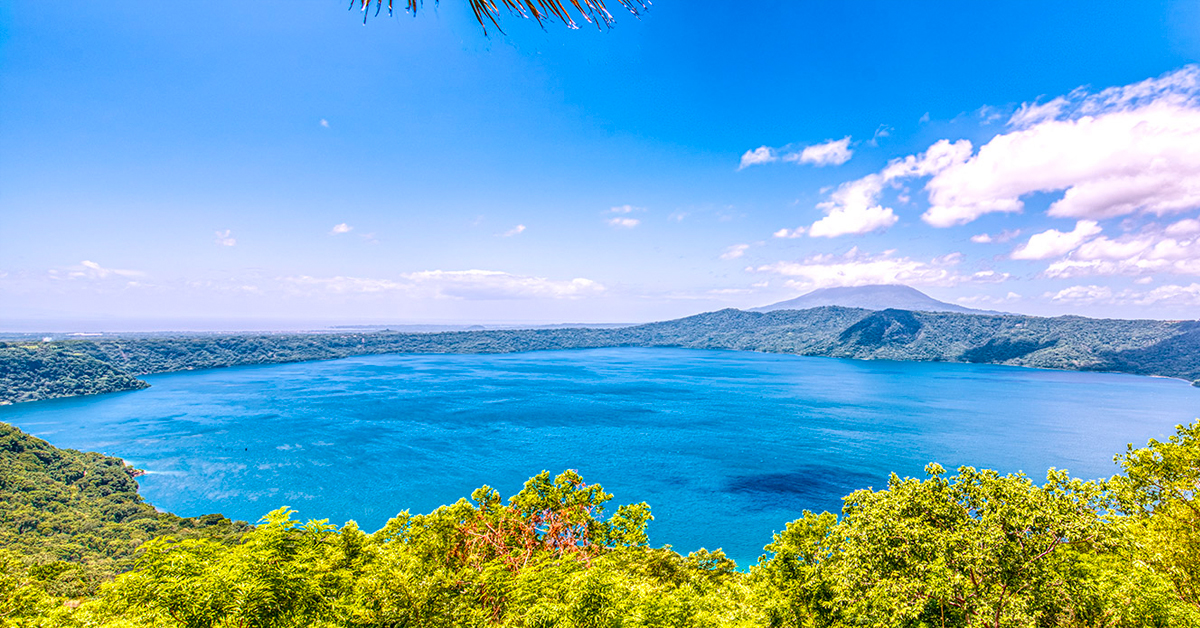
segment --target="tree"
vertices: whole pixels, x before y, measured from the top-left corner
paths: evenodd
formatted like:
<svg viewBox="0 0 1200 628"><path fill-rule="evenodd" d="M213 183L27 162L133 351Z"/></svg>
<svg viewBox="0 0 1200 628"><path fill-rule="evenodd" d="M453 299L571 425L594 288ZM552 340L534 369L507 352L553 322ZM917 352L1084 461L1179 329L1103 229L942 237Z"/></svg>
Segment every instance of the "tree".
<svg viewBox="0 0 1200 628"><path fill-rule="evenodd" d="M485 486L473 492L472 497L423 515L400 514L371 536L351 522L339 529L323 521L296 522L288 508L277 509L233 547L208 539L177 540L168 536L147 543L135 569L104 588L100 599L81 608L82 617L99 624L121 617L122 626L170 626L178 628L330 626L450 626L525 623L530 614L559 621L564 617L619 618L619 613L637 593L621 573L619 559L595 570L596 563L611 554L643 555L650 512L645 503L620 506L611 518L602 518L605 503L613 498L598 485L588 485L572 470L552 478L547 471L535 476L505 504L496 490ZM693 569L698 578L722 569L724 556L704 554Z"/></svg>
<svg viewBox="0 0 1200 628"><path fill-rule="evenodd" d="M615 22L612 14L607 10L604 0L517 0L467 0L486 36L488 23L502 33L497 20L503 11L524 18L532 18L542 27L548 22L560 22L572 29L578 28L576 18L599 27L610 27ZM648 9L650 2L642 0L615 0L620 6L635 16ZM371 4L375 4L375 15L379 14L384 5L384 0L357 0L365 22L370 12ZM423 0L404 0L404 10L415 15ZM389 17L394 13L394 0L387 0L386 5ZM353 8L355 0L350 1Z"/></svg>
<svg viewBox="0 0 1200 628"><path fill-rule="evenodd" d="M868 625L882 627L905 626L1006 627L1064 625L1076 614L1075 565L1104 532L1100 514L1102 488L1096 484L1069 478L1065 472L1050 470L1045 486L1037 486L1022 474L1008 475L963 466L949 479L941 466L931 463L926 480L892 476L885 491L860 490L846 497L841 520L809 513L790 525L766 548L774 554L758 566L757 575L781 592L788 605L772 612L778 624L794 626Z"/></svg>
<svg viewBox="0 0 1200 628"><path fill-rule="evenodd" d="M1178 597L1200 615L1200 502L1196 493L1200 488L1200 419L1188 426L1178 425L1176 433L1166 441L1150 440L1146 447L1136 449L1130 444L1125 453L1114 458L1126 474L1114 478L1111 485L1122 510L1131 516L1127 524L1131 542L1150 568L1169 579Z"/></svg>

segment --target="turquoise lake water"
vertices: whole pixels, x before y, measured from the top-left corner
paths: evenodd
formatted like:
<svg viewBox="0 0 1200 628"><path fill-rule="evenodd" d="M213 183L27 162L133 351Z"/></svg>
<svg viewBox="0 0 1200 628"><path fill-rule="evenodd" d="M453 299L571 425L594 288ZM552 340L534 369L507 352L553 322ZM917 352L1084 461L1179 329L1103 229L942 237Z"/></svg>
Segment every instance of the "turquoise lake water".
<svg viewBox="0 0 1200 628"><path fill-rule="evenodd" d="M1200 415L1200 389L1180 381L1123 375L1048 371L981 365L856 361L741 352L623 348L499 355L387 355L295 364L231 368L146 377L153 387L141 391L0 407L0 418L59 446L114 454L151 473L140 479L143 495L156 506L185 516L216 512L251 521L282 505L294 507L302 518L352 519L372 531L403 508L425 513L486 483L508 495L539 470L578 469L588 482L600 482L618 503L648 501L652 507L651 541L684 550L722 547L743 566L757 559L770 536L805 510L838 509L842 496L859 487L883 487L890 472L919 476L929 460L950 468L964 464L1027 473L1040 481L1051 465L1088 479L1113 474L1112 456L1130 442L1143 444Z"/></svg>

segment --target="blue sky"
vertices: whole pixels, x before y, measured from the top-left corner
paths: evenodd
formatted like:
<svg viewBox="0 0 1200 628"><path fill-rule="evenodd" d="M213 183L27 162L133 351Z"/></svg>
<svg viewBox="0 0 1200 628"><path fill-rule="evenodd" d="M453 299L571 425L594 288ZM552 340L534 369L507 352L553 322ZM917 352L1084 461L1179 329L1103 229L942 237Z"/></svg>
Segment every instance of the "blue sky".
<svg viewBox="0 0 1200 628"><path fill-rule="evenodd" d="M364 24L343 2L212 2L186 4L155 2L5 4L0 16L0 327L269 327L324 323L644 321L783 300L821 286L905 282L941 299L979 307L1049 315L1198 318L1200 300L1200 69L1200 10L1194 2L1018 2L973 6L950 2L761 2L746 10L718 2L661 0L639 21L623 14L608 33L506 21L507 36L484 37L459 1Z"/></svg>

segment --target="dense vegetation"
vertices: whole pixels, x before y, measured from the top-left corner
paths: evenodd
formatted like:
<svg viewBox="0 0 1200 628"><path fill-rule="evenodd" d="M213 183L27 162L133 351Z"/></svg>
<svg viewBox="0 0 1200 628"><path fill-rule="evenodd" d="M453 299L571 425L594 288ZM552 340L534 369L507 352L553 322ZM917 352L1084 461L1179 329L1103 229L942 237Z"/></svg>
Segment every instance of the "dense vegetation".
<svg viewBox="0 0 1200 628"><path fill-rule="evenodd" d="M26 566L28 576L49 594L72 597L94 594L102 581L133 566L134 553L142 543L161 535L198 536L235 540L246 528L244 523L232 522L218 514L188 519L157 511L137 494L136 471L117 458L57 448L0 422L0 546L8 553L0 553L0 562L16 561Z"/></svg>
<svg viewBox="0 0 1200 628"><path fill-rule="evenodd" d="M83 600L67 598L48 575L72 569L72 562L46 564L27 557L60 533L37 526L5 539L11 550L0 552L0 626L196 627L597 626L952 627L1200 627L1200 420L1168 439L1117 456L1124 473L1104 482L1084 482L1052 469L1040 486L1027 477L962 467L953 475L931 463L925 479L893 477L883 490L860 490L847 497L840 515L806 513L774 536L757 564L742 572L719 551L699 550L687 555L647 546L648 505L636 504L605 510L612 496L570 471L553 478L543 471L506 502L489 486L424 516L402 512L372 535L350 522L339 528L322 521L296 522L288 509L276 510L234 544L228 541L235 528L224 522L217 534L195 534L178 520L154 530L172 533L143 544L134 567ZM7 442L31 443L40 454L7 456L22 463L16 473L57 478L66 461L116 471L106 476L123 496L129 479L119 461L75 452L60 452L9 428ZM75 481L52 480L73 489L43 501L42 508L100 509L106 496ZM146 517L124 517L109 529L135 528L144 539ZM94 524L75 526L63 539L93 534ZM6 499L32 488L5 488ZM124 544L120 556L134 555Z"/></svg>
<svg viewBox="0 0 1200 628"><path fill-rule="evenodd" d="M846 358L989 363L1060 369L1122 372L1200 380L1200 321L1106 320L1072 317L1044 318L1014 315L986 315L824 307L759 313L728 309L670 321L621 328L506 330L431 333L401 333L265 334L111 338L22 345L0 345L0 403L132 389L144 386L135 376L181 370L339 358L355 355L389 353L486 353L624 346L751 350Z"/></svg>
<svg viewBox="0 0 1200 628"><path fill-rule="evenodd" d="M78 350L80 346L63 343L46 344L6 345L0 342L0 403L7 403L138 389L149 385L116 367L110 363Z"/></svg>

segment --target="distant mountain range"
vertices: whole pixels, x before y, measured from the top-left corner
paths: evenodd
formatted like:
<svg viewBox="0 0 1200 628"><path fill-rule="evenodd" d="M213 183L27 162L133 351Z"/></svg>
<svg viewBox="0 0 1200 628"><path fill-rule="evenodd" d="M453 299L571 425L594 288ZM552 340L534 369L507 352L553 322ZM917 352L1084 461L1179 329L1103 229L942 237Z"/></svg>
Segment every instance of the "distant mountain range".
<svg viewBox="0 0 1200 628"><path fill-rule="evenodd" d="M822 288L792 299L747 310L753 312L768 312L780 310L802 310L811 308L832 306L864 309L876 311L890 309L927 312L948 312L982 314L1001 314L994 311L973 309L937 300L911 287L903 285L864 285L866 286Z"/></svg>
<svg viewBox="0 0 1200 628"><path fill-rule="evenodd" d="M1200 384L1200 321L1116 320L1068 316L1052 318L883 308L879 296L886 293L923 297L925 307L940 303L912 289L867 290L859 295L874 293L873 309L830 306L757 312L727 309L675 320L616 328L559 328L411 333L369 330L314 334L260 334L115 337L47 342L30 341L0 342L0 404L145 388L140 375L240 365L294 362L386 353L493 353L610 347L671 347L742 350L860 359L986 363L1057 369L1120 372L1181 378ZM773 307L793 307L794 300Z"/></svg>

